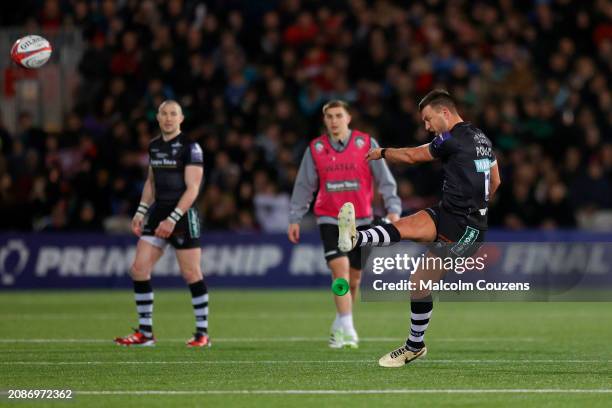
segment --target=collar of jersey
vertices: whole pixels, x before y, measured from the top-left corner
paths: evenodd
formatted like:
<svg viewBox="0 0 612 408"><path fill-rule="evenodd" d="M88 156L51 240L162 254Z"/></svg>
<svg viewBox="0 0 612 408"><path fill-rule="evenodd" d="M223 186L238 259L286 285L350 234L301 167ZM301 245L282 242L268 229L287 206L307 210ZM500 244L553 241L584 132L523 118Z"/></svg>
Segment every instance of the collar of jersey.
<svg viewBox="0 0 612 408"><path fill-rule="evenodd" d="M176 141L182 134L182 132L181 131L178 135L173 138L169 140L168 141L164 140L163 135L160 135L160 138L163 143L171 143Z"/></svg>
<svg viewBox="0 0 612 408"><path fill-rule="evenodd" d="M455 124L452 128L448 130L449 133L453 131L456 128L460 126L467 125L469 125L469 122L465 121L463 121Z"/></svg>
<svg viewBox="0 0 612 408"><path fill-rule="evenodd" d="M349 135L346 140L346 143L341 143L342 149L337 149L334 145L334 143L339 144L340 144L340 142L334 140L329 134L327 135L329 142L330 145L335 151L340 152L344 151L348 146L350 142L352 139L353 133L352 129L349 129Z"/></svg>

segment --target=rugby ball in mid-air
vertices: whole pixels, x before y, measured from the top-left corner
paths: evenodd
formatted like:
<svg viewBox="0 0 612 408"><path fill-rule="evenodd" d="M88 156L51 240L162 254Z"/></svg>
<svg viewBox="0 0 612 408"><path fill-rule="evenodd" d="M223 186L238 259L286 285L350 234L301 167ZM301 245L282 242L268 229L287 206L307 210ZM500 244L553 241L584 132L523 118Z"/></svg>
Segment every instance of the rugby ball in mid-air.
<svg viewBox="0 0 612 408"><path fill-rule="evenodd" d="M28 35L17 40L11 48L11 59L22 67L33 69L42 67L50 58L52 51L52 47L48 40L43 37L36 35Z"/></svg>

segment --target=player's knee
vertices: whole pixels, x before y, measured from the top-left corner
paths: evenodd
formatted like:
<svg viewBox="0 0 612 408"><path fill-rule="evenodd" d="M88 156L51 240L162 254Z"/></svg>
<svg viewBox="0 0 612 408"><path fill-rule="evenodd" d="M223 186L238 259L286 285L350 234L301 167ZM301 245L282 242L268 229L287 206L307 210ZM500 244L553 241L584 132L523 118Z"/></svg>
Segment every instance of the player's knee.
<svg viewBox="0 0 612 408"><path fill-rule="evenodd" d="M423 299L430 295L432 291L424 289L422 290L414 290L410 292L410 299L415 301L418 300Z"/></svg>
<svg viewBox="0 0 612 408"><path fill-rule="evenodd" d="M204 278L203 277L200 267L197 265L192 266L194 267L188 267L183 269L182 272L183 277L187 283L192 283L200 280Z"/></svg>
<svg viewBox="0 0 612 408"><path fill-rule="evenodd" d="M130 276L134 279L139 280L148 279L150 275L150 268L143 264L139 262L134 262L131 267L130 270Z"/></svg>

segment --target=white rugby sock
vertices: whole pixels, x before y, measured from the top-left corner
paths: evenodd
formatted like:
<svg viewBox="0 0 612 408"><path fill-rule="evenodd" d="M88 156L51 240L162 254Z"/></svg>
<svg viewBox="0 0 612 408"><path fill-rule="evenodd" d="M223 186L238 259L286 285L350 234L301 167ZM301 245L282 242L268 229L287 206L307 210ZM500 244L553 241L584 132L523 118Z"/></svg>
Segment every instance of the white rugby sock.
<svg viewBox="0 0 612 408"><path fill-rule="evenodd" d="M352 333L355 331L353 322L353 318L352 313L347 313L349 314L339 314L338 313L337 318L339 321L340 326L344 329L344 331L348 333Z"/></svg>
<svg viewBox="0 0 612 408"><path fill-rule="evenodd" d="M335 331L341 328L340 319L340 314L338 313L336 313L336 315L335 319L332 324L331 331Z"/></svg>

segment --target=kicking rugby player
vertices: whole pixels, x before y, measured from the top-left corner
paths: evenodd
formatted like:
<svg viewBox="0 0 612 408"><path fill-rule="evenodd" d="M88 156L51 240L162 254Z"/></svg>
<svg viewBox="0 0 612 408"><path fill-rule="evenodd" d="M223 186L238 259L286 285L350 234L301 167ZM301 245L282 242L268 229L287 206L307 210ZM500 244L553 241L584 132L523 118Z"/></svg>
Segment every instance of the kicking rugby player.
<svg viewBox="0 0 612 408"><path fill-rule="evenodd" d="M441 160L444 173L441 202L437 205L392 223L360 231L355 229L355 209L352 202L345 203L339 213L339 250L350 251L360 247L391 245L404 239L419 242L458 243L462 245L443 244L432 247L427 256L457 256L468 257L477 251L484 239L487 228L488 202L501 183L498 167L491 143L482 131L460 117L454 99L445 90L434 90L424 97L418 105L426 130L436 135L431 143L412 148L372 148L367 154L367 160L374 161L382 158L394 162L413 164ZM424 335L432 315L433 303L430 289L411 291L411 323L409 335L404 345L380 358L379 363L382 367L400 367L426 354ZM419 288L418 282L427 280L438 281L443 277L445 272L441 270L428 270L420 268L409 279Z"/></svg>

